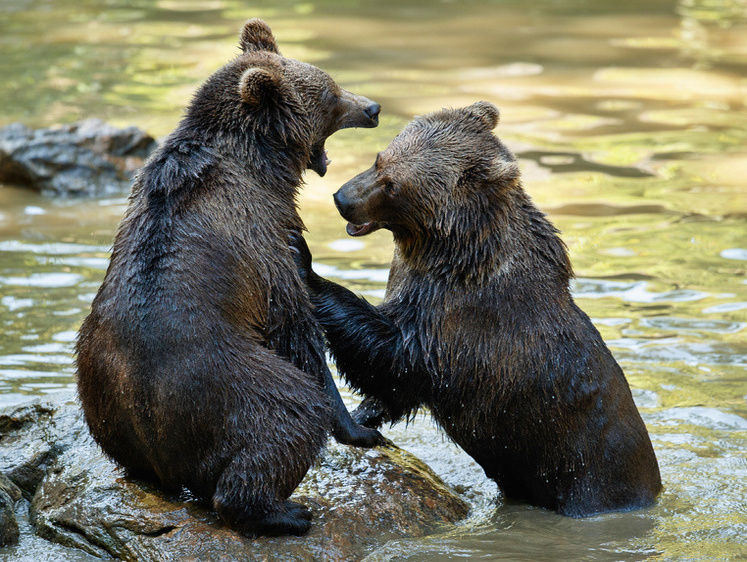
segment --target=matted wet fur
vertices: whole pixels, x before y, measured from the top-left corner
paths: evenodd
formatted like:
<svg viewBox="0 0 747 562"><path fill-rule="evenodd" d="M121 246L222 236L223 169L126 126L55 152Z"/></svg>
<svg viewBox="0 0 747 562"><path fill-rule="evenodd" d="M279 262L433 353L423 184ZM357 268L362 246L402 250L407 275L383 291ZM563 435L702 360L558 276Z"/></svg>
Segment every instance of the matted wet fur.
<svg viewBox="0 0 747 562"><path fill-rule="evenodd" d="M662 487L653 448L622 371L587 315L575 305L568 286L572 271L566 248L556 230L523 190L516 159L491 131L498 123L498 109L482 101L463 109L445 110L414 119L377 158L373 167L349 181L334 196L350 235L361 236L382 227L392 231L396 247L384 301L375 308L346 289L313 274L309 251L300 235L292 236L298 262L339 369L351 385L368 397L354 415L360 422L372 426L406 417L425 405L448 435L476 460L507 496L573 516L586 516L602 512L640 508L650 505Z"/></svg>
<svg viewBox="0 0 747 562"><path fill-rule="evenodd" d="M326 173L325 139L340 128L377 126L379 105L342 89L322 69L281 56L269 27L259 19L246 22L240 37L241 54L211 76L196 93L183 119L137 175L126 216L119 227L106 277L80 330L77 352L79 394L92 435L106 453L132 476L156 480L167 488L178 490L184 486L213 505L224 522L244 534L300 534L309 529L311 514L307 508L287 500L322 449L329 431L341 442L371 447L382 439L378 431L355 425L343 404L326 364L323 336L287 246L287 229L304 229L294 200L305 168Z"/></svg>

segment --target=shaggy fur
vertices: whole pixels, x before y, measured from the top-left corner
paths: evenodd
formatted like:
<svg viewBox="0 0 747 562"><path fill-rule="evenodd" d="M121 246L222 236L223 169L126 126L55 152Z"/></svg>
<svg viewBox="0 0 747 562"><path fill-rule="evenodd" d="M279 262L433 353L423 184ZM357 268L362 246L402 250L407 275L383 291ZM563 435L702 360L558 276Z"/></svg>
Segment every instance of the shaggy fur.
<svg viewBox="0 0 747 562"><path fill-rule="evenodd" d="M568 289L572 271L566 249L556 230L523 190L515 158L491 131L498 123L498 111L493 105L483 101L463 109L445 110L413 120L377 158L373 167L346 183L335 195L336 205L348 223L348 233L357 237L383 227L393 232L396 248L384 301L377 308L312 272L309 251L300 235L293 238L299 265L338 366L348 381L368 397L356 413L358 421L372 426L406 417L425 405L446 433L478 462L509 498L519 499L575 517L650 506L661 487L658 466L650 440L622 372L587 315L576 306Z"/></svg>
<svg viewBox="0 0 747 562"><path fill-rule="evenodd" d="M371 446L381 441L379 432L353 424L327 368L323 336L287 246L287 229L304 229L294 201L305 168L326 172L325 138L344 127L375 127L380 106L340 88L326 73L313 66L281 57L269 27L258 19L246 22L240 40L242 54L219 70L199 89L180 124L148 161L136 179L127 213L118 230L108 272L80 331L77 352L79 394L91 433L106 453L132 476L155 480L176 491L183 486L212 503L226 524L247 535L303 533L310 527L310 510L287 500L321 450L329 430L344 443Z"/></svg>

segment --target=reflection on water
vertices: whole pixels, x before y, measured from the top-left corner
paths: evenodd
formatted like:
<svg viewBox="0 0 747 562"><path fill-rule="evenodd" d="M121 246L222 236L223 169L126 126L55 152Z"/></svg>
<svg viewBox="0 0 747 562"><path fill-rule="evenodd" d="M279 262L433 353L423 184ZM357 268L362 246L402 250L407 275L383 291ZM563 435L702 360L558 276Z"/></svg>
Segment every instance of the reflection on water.
<svg viewBox="0 0 747 562"><path fill-rule="evenodd" d="M134 124L160 136L172 129L196 85L234 53L238 27L245 18L258 15L270 21L285 54L319 64L350 89L377 100L384 107L379 129L340 132L327 143L333 163L324 180L309 175L301 204L318 270L378 303L383 294L392 247L385 231L360 239L348 238L331 202L331 192L369 163L414 114L486 99L501 107L499 133L519 157L528 192L562 230L578 276L572 287L578 303L589 313L625 370L657 450L666 487L658 504L647 511L574 520L529 507L505 504L474 462L439 433L425 413L412 423L387 430L387 435L425 460L474 507L468 521L437 536L394 541L370 555L371 560L442 560L461 557L515 560L735 560L747 558L747 280L747 187L747 6L743 0L521 2L478 0L446 2L255 2L252 10L236 0L132 2L49 2L28 0L0 3L0 100L0 126L18 120L36 126L97 116L119 125ZM46 199L16 188L0 186L0 406L74 386L72 356L75 334L104 274L114 230L127 200L65 201ZM75 559L65 548L48 555L34 542L15 549L0 549L0 560Z"/></svg>

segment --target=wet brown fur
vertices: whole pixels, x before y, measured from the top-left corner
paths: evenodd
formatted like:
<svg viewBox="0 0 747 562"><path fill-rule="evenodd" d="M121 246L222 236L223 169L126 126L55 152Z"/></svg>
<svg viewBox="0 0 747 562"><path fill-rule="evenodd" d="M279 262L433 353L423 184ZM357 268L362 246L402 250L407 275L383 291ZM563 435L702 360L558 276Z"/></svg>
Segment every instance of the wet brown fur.
<svg viewBox="0 0 747 562"><path fill-rule="evenodd" d="M127 212L118 230L107 274L80 331L77 352L79 394L90 431L105 452L132 476L151 479L176 492L184 487L211 503L226 523L244 534L301 534L309 528L309 509L287 500L321 450L330 430L342 441L369 446L380 440L378 432L352 424L326 366L323 336L288 250L286 229L304 229L294 201L306 167L325 172L324 139L343 127L376 125L379 105L339 88L321 69L281 56L268 25L259 20L247 21L240 36L241 54L210 77L196 93L180 124L144 166L136 179Z"/></svg>
<svg viewBox="0 0 747 562"><path fill-rule="evenodd" d="M442 111L414 119L377 158L373 167L346 183L334 196L351 234L363 234L383 227L393 232L396 248L384 301L377 308L310 271L311 258L301 237L295 237L297 259L338 366L348 381L368 397L356 413L358 421L373 426L405 417L426 405L445 432L478 462L509 497L575 516L650 506L662 486L653 448L622 371L586 314L575 305L568 287L572 271L566 248L556 230L523 190L516 159L491 131L498 123L498 110L491 104L482 101L467 108Z"/></svg>

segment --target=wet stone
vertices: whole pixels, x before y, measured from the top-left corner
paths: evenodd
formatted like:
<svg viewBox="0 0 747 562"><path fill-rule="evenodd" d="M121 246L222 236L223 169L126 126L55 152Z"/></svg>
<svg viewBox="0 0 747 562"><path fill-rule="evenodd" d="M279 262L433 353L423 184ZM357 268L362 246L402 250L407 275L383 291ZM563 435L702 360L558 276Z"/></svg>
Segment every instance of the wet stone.
<svg viewBox="0 0 747 562"><path fill-rule="evenodd" d="M57 457L72 445L81 433L87 433L79 409L73 400L72 394L67 393L59 396L57 401L45 401L37 400L12 408L0 412L0 470L20 491L27 500L31 500L42 480Z"/></svg>
<svg viewBox="0 0 747 562"><path fill-rule="evenodd" d="M100 451L86 430L78 404L69 395L0 413L0 429L13 418L17 428L0 434L0 470L21 475L20 464L47 467L31 499L31 520L37 534L49 540L99 556L127 560L237 559L254 560L344 560L359 559L392 539L422 536L437 532L465 517L469 507L423 463L408 453L391 445L370 450L341 446L332 442L291 498L308 505L314 513L311 531L303 537L246 538L226 527L209 507L185 494L175 499L149 483L129 480ZM29 454L14 463L6 445L27 438L31 441L41 433L51 440L46 447L36 446L37 455ZM27 422L34 412L38 413L38 425ZM40 463L38 454L47 451L44 463Z"/></svg>
<svg viewBox="0 0 747 562"><path fill-rule="evenodd" d="M15 507L16 503L21 497L21 491L8 478L0 473L0 547L17 544L19 536L19 527L15 515Z"/></svg>
<svg viewBox="0 0 747 562"><path fill-rule="evenodd" d="M9 496L10 499L14 502L16 502L22 498L22 493L20 489L4 474L0 472L0 492L2 492Z"/></svg>
<svg viewBox="0 0 747 562"><path fill-rule="evenodd" d="M119 129L98 119L88 119L77 123L34 130L20 123L15 123L0 129L0 183L29 187L47 195L66 196L99 196L125 192L129 189L133 174L156 147L156 142L150 135L135 127Z"/></svg>

